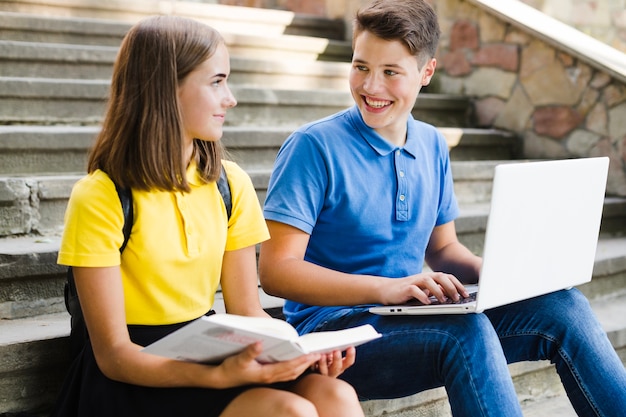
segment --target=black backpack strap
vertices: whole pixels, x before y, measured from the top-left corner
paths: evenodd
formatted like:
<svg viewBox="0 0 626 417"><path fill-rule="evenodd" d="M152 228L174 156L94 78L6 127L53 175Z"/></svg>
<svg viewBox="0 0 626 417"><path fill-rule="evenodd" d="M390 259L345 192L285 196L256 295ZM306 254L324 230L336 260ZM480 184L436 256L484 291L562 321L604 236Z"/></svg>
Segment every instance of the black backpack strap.
<svg viewBox="0 0 626 417"><path fill-rule="evenodd" d="M64 294L65 306L71 317L70 352L72 358L76 357L80 352L88 339L88 335L75 285L72 266L67 269L66 279L67 278L64 288ZM124 220L123 232L124 236L124 240L119 250L123 251L129 239L131 233L133 222L133 212L132 193L131 189L124 189L115 184L116 190L121 203Z"/></svg>
<svg viewBox="0 0 626 417"><path fill-rule="evenodd" d="M218 177L217 185L225 205L227 213L228 218L230 219L232 212L232 199L230 187L224 167L222 166L219 178Z"/></svg>
<svg viewBox="0 0 626 417"><path fill-rule="evenodd" d="M124 222L123 231L124 239L123 243L120 248L120 254L124 250L128 242L131 232L133 224L134 215L132 199L132 192L130 188L122 188L116 182L115 187L119 197L121 204L124 218Z"/></svg>

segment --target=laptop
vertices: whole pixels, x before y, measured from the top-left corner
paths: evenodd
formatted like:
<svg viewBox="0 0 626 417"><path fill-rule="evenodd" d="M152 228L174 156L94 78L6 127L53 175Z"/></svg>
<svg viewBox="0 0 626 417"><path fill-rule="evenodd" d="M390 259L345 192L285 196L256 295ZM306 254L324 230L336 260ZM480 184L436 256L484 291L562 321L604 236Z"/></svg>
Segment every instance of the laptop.
<svg viewBox="0 0 626 417"><path fill-rule="evenodd" d="M483 262L478 285L471 289L476 292L471 299L458 303L422 304L417 301L403 305L370 307L369 312L384 315L413 315L477 313L492 308L582 284L591 281L603 208L609 161L609 157L600 157L532 162L506 163L495 166L491 204L487 225L483 253Z"/></svg>

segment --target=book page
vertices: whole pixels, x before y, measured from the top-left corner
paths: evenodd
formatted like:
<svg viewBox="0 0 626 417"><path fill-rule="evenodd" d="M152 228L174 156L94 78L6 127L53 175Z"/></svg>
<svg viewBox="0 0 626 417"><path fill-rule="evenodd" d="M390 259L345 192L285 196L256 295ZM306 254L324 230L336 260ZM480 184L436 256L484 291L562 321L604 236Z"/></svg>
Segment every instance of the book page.
<svg viewBox="0 0 626 417"><path fill-rule="evenodd" d="M327 353L334 350L344 350L351 346L357 346L382 336L371 325L367 324L353 328L335 331L317 332L308 333L300 337L297 342L304 352L309 353Z"/></svg>
<svg viewBox="0 0 626 417"><path fill-rule="evenodd" d="M216 314L202 318L204 320L233 328L251 331L257 333L273 336L284 339L295 340L299 336L296 330L290 324L283 320L267 317L256 317L244 316L224 313L222 314Z"/></svg>

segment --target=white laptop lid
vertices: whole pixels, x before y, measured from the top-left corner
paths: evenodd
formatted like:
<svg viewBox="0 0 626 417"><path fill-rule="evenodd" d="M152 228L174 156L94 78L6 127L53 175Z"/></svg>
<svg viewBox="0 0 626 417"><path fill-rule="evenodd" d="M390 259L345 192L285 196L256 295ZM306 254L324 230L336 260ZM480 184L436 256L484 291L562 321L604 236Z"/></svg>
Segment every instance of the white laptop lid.
<svg viewBox="0 0 626 417"><path fill-rule="evenodd" d="M603 208L609 161L608 157L600 157L497 165L495 173L490 213L488 219L478 297L478 311L585 283L591 280Z"/></svg>
<svg viewBox="0 0 626 417"><path fill-rule="evenodd" d="M448 314L476 312L591 281L604 200L609 160L605 157L551 161L508 163L496 166L483 255L483 263L475 309L465 305L420 306L386 306L374 307L369 311L379 314Z"/></svg>

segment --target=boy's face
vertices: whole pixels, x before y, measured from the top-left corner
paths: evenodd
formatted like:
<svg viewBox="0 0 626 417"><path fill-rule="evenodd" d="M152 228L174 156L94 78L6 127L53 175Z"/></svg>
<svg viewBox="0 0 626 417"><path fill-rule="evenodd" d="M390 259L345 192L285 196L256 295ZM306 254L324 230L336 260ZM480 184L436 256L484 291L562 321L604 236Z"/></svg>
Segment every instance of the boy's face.
<svg viewBox="0 0 626 417"><path fill-rule="evenodd" d="M408 116L412 110L421 87L428 84L434 73L436 63L436 59L430 59L422 68L418 68L418 59L412 55L404 44L397 40L389 41L380 38L365 30L356 36L353 57L349 80L351 92L366 124L392 143L402 147L406 140L406 125Z"/></svg>

